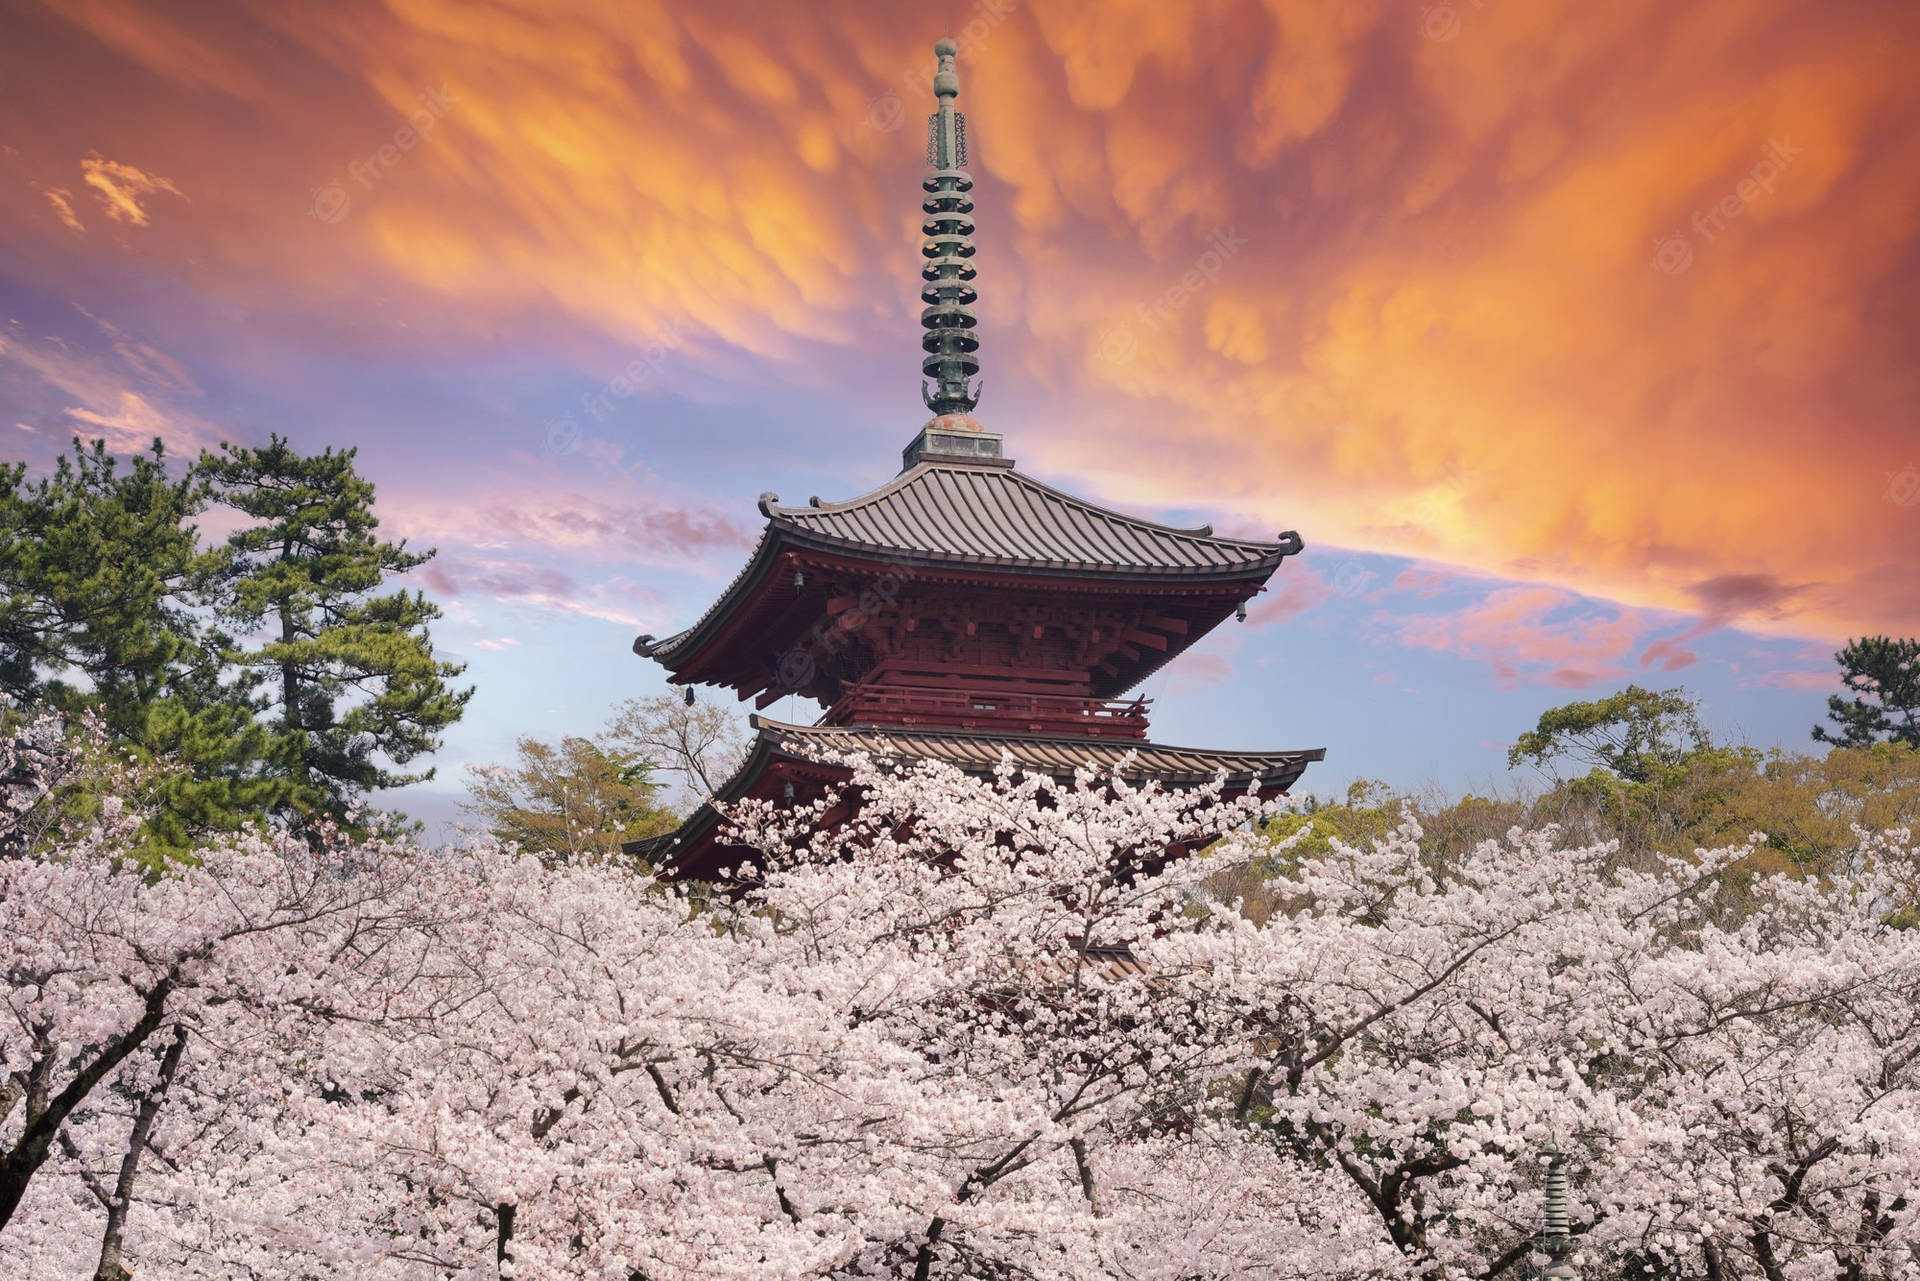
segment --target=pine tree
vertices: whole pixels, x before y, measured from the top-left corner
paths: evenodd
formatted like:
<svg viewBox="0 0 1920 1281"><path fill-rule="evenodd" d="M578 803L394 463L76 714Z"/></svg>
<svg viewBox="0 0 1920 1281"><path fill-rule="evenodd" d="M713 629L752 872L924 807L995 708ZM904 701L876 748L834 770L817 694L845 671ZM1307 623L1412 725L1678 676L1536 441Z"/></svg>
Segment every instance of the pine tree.
<svg viewBox="0 0 1920 1281"><path fill-rule="evenodd" d="M204 567L191 520L205 507L205 487L192 475L176 481L168 475L163 445L156 439L149 456L136 454L124 472L99 440L88 449L76 438L72 457L60 457L52 474L28 486L25 465L0 465L0 683L21 702L44 702L70 713L84 706L103 716L112 730L125 734L136 728L144 707L166 694L180 665L193 665L199 638L194 620L179 603L179 594Z"/></svg>
<svg viewBox="0 0 1920 1281"><path fill-rule="evenodd" d="M195 594L219 561L200 548L193 522L208 502L205 481L191 471L175 480L160 440L123 469L99 440L87 447L76 439L72 458L61 457L51 474L30 486L24 465L0 466L0 688L14 709L45 708L70 721L85 714L97 718L104 734L138 759L167 758L179 765L160 776L161 795L142 833L144 855L178 856L204 837L263 819L288 799L285 781L262 769L268 741L239 687L224 679L219 660L225 639L194 604ZM83 810L96 799L77 794L66 802Z"/></svg>
<svg viewBox="0 0 1920 1281"><path fill-rule="evenodd" d="M1862 747L1885 740L1920 749L1920 639L1872 636L1851 641L1834 656L1842 669L1844 685L1856 696L1850 699L1837 694L1828 697L1829 717L1839 728L1837 734L1820 725L1813 729L1814 740L1846 747Z"/></svg>
<svg viewBox="0 0 1920 1281"><path fill-rule="evenodd" d="M410 773L394 770L439 747L441 732L459 718L473 691L451 686L465 666L434 659L429 627L441 611L418 592L384 590L390 578L422 566L434 555L378 539L373 485L356 472L354 449L303 456L277 435L259 449L222 444L220 455L203 454L198 468L215 501L242 513L250 522L230 536L212 580L211 599L221 621L235 633L224 660L241 669L257 709L268 717L271 765L290 783L290 816L296 824L340 815L371 791L431 779L433 769Z"/></svg>

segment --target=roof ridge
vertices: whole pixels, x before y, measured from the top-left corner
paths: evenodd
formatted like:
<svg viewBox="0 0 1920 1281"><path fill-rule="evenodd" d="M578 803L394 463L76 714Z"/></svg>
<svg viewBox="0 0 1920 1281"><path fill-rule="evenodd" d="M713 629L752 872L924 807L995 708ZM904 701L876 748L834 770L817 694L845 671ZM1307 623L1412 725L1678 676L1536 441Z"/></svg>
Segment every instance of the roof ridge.
<svg viewBox="0 0 1920 1281"><path fill-rule="evenodd" d="M1173 526L1109 508L1058 489L1036 478L1019 473L1016 469L1010 473L1015 478L1060 499L1066 503L1132 525L1159 532L1206 541L1247 547L1278 548L1283 540L1270 541L1228 538L1213 534L1211 524L1188 528Z"/></svg>

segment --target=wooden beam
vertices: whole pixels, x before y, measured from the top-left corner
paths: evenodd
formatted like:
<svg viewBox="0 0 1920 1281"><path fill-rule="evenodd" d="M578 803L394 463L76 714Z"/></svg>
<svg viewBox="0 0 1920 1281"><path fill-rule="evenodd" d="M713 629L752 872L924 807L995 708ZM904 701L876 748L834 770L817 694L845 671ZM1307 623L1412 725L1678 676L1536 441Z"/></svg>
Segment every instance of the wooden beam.
<svg viewBox="0 0 1920 1281"><path fill-rule="evenodd" d="M1143 625L1178 635L1187 635L1191 629L1187 620L1159 615L1148 615L1142 619Z"/></svg>
<svg viewBox="0 0 1920 1281"><path fill-rule="evenodd" d="M1141 628L1132 628L1126 634L1126 641L1164 652L1169 649L1169 641L1167 637Z"/></svg>

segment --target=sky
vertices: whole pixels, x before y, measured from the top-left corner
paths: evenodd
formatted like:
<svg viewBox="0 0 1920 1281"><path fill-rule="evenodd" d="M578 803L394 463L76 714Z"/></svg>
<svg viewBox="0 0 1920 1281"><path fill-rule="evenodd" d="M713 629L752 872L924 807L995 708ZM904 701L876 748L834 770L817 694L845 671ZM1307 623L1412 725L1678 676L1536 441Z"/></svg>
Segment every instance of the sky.
<svg viewBox="0 0 1920 1281"><path fill-rule="evenodd" d="M156 3L10 0L0 16L0 455L43 470L76 433L132 450L158 435L176 455L282 432L300 448L357 447L387 532L439 553L417 581L447 611L433 639L478 688L428 783L399 800L436 823L453 814L465 765L506 760L517 736L594 732L619 700L664 688L630 641L686 626L740 567L759 528L758 494L846 499L885 483L918 425L918 187L935 39L955 37L975 183L985 424L1030 475L1142 515L1265 537L1294 528L1306 541L1252 608L1149 682L1156 740L1221 747L1328 748L1303 785L1326 795L1361 777L1450 790L1512 787L1504 750L1547 707L1637 684L1693 690L1722 740L1802 750L1836 683L1832 651L1850 635L1920 632L1920 7L1897 0L1568 1L994 0L947 4L466 0ZM768 713L811 720L797 698Z"/></svg>

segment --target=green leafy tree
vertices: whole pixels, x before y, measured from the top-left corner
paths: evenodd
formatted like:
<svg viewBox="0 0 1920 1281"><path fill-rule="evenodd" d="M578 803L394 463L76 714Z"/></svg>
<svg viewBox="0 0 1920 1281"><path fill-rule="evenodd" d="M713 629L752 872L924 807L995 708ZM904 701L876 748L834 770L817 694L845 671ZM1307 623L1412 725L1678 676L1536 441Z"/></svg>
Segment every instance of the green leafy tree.
<svg viewBox="0 0 1920 1281"><path fill-rule="evenodd" d="M652 778L652 761L582 737L569 736L555 746L527 736L516 741L516 762L511 766L470 767L467 785L472 799L462 807L485 822L492 834L544 858L619 855L622 843L671 831L678 818L659 804L660 785Z"/></svg>
<svg viewBox="0 0 1920 1281"><path fill-rule="evenodd" d="M1527 761L1545 769L1562 757L1608 771L1627 782L1648 783L1683 763L1690 754L1710 748L1712 743L1700 724L1696 702L1678 688L1656 693L1634 685L1603 699L1571 703L1543 713L1534 729L1523 733L1508 752L1510 768Z"/></svg>
<svg viewBox="0 0 1920 1281"><path fill-rule="evenodd" d="M452 686L465 667L434 658L429 627L441 612L419 592L387 590L389 579L421 566L434 555L378 539L373 486L356 472L354 450L302 455L276 434L262 449L222 445L220 454L202 454L198 468L214 500L241 513L249 522L230 536L211 581L210 597L220 619L236 636L223 656L269 723L271 766L289 785L288 810L295 823L341 815L368 792L432 778L432 768L410 773L396 769L439 747L441 732L459 718L473 691Z"/></svg>
<svg viewBox="0 0 1920 1281"><path fill-rule="evenodd" d="M1895 742L1920 749L1920 639L1873 636L1851 641L1835 655L1852 698L1835 695L1828 697L1829 717L1839 732L1816 725L1811 735L1817 741L1845 747L1864 747L1876 742Z"/></svg>
<svg viewBox="0 0 1920 1281"><path fill-rule="evenodd" d="M1268 825L1267 834L1276 841L1290 837L1303 828L1311 830L1292 847L1296 853L1318 855L1331 851L1333 840L1363 848L1388 835L1400 820L1402 808L1411 801L1377 780L1358 779L1349 785L1343 797L1337 799L1308 794L1296 809L1277 815Z"/></svg>

